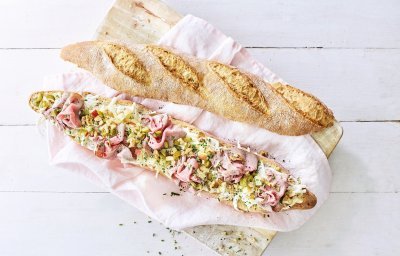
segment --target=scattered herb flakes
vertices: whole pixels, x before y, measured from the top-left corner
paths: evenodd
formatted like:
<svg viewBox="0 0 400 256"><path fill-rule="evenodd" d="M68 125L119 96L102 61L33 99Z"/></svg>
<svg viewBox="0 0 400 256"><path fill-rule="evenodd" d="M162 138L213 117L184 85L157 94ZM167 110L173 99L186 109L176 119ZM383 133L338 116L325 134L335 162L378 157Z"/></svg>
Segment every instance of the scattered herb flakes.
<svg viewBox="0 0 400 256"><path fill-rule="evenodd" d="M157 235L154 233L151 235L154 237Z"/></svg>
<svg viewBox="0 0 400 256"><path fill-rule="evenodd" d="M159 251L158 254L161 255L163 254Z"/></svg>
<svg viewBox="0 0 400 256"><path fill-rule="evenodd" d="M232 249L232 246L229 246L229 249Z"/></svg>
<svg viewBox="0 0 400 256"><path fill-rule="evenodd" d="M119 226L123 226L122 222L121 224L120 222Z"/></svg>
<svg viewBox="0 0 400 256"><path fill-rule="evenodd" d="M161 239L161 242L165 242L165 240L163 239Z"/></svg>
<svg viewBox="0 0 400 256"><path fill-rule="evenodd" d="M150 221L149 219L148 223L152 223L151 219Z"/></svg>
<svg viewBox="0 0 400 256"><path fill-rule="evenodd" d="M168 194L167 193L163 193L164 196Z"/></svg>
<svg viewBox="0 0 400 256"><path fill-rule="evenodd" d="M180 194L175 192L171 192L170 194L171 198L173 196L180 196Z"/></svg>
<svg viewBox="0 0 400 256"><path fill-rule="evenodd" d="M147 253L150 253L150 251L147 251Z"/></svg>

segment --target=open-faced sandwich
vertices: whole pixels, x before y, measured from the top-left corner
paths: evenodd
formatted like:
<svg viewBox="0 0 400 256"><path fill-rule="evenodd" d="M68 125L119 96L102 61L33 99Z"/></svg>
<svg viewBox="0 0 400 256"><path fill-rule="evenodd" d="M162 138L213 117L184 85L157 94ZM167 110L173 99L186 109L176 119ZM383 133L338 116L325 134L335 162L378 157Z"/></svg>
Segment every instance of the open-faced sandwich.
<svg viewBox="0 0 400 256"><path fill-rule="evenodd" d="M317 201L315 195L307 189L299 177L294 177L282 166L273 160L217 139L189 124L172 118L166 114L160 114L153 112L138 104L128 101L106 98L89 93L82 94L59 91L45 91L32 94L29 101L30 107L57 126L67 135L84 147L92 151L96 156L109 159L118 158L123 163L142 167L162 175L174 181L185 190L206 193L222 202L230 205L239 210L253 212L285 211L292 209L309 209L314 207Z"/></svg>

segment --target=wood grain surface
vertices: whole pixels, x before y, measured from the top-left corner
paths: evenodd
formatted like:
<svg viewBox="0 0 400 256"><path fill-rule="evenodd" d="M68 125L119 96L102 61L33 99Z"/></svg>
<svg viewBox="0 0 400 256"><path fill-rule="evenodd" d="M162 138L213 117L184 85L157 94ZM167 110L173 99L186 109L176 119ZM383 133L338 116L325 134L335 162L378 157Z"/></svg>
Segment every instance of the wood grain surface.
<svg viewBox="0 0 400 256"><path fill-rule="evenodd" d="M400 86L399 65L400 43L398 30L400 2L393 0L305 1L245 0L166 0L167 4L180 13L189 13L204 18L247 47L251 54L289 82L318 96L334 110L345 131L343 138L329 159L334 175L331 197L310 221L300 229L289 233L279 233L263 255L361 255L398 255L397 239L400 235L400 221L396 215L400 210L399 196L400 184L397 161L400 150ZM160 255L215 255L214 252L182 233L176 236L179 248L175 250L174 239L163 226L153 221L112 195L69 172L48 165L45 143L34 126L37 117L25 106L29 93L40 89L43 76L63 72L71 67L58 58L59 48L69 43L93 38L93 33L112 5L114 0L34 0L0 0L0 106L3 111L0 117L0 160L1 164L0 177L0 255L14 256L27 255Z"/></svg>

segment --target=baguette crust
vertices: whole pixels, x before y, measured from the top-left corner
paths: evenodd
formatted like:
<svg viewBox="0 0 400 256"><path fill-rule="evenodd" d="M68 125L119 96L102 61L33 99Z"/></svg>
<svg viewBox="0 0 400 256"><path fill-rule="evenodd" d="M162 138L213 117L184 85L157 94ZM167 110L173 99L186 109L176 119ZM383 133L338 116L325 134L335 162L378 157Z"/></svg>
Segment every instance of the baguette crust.
<svg viewBox="0 0 400 256"><path fill-rule="evenodd" d="M275 211L284 211L292 209L299 209L304 210L313 208L317 204L317 199L315 195L307 189L305 194L303 194L303 202L295 204L289 209L282 209L282 205L280 203L276 206L272 208ZM173 123L182 127L186 127L190 129L200 131L206 135L215 139L221 142L221 144L229 145L235 148L235 145L217 138L207 133L202 131L196 127L192 125L182 121L175 119L171 118ZM265 157L259 154L252 152L254 154L260 159L263 159L263 162L268 163L268 165L272 166L276 169L280 170L281 172L289 174L288 170L274 160ZM127 100L117 100L116 103L120 105L129 106L135 104L135 107L140 111L148 111L148 109L141 105ZM265 213L263 209L254 206L249 209L240 201L237 206L240 210L248 212ZM30 107L35 111L39 113L41 112L34 106L33 101L35 94L34 92L30 97L29 102ZM98 101L102 104L110 104L111 99L104 97L98 97ZM209 197L218 199L218 194L210 193L202 191L201 193ZM232 201L225 201L221 200L223 203L234 207ZM84 97L90 93L86 92L81 94ZM155 170L145 167L140 167L148 170L153 171ZM47 91L50 92L61 93L64 91ZM160 172L160 174L170 179L166 174Z"/></svg>
<svg viewBox="0 0 400 256"><path fill-rule="evenodd" d="M114 43L95 41L90 41L70 45L62 49L61 56L64 60L70 61L91 72L107 85L117 90L131 95L195 106L217 114L232 120L252 124L282 135L302 135L317 131L332 125L334 121L334 117L331 111L316 98L293 87L280 84L271 85L258 76L245 72L231 66L212 61L202 60L183 54L179 54L169 48L147 45L122 45ZM136 58L144 66L139 66L140 72L125 72L138 66L126 63L136 62ZM141 76L137 73L147 75L149 83L140 83ZM119 55L123 55L123 58L114 58Z"/></svg>
<svg viewBox="0 0 400 256"><path fill-rule="evenodd" d="M219 77L234 96L240 99L258 111L262 114L269 115L268 104L266 100L261 92L253 83L249 77L239 71L239 70L217 62L209 62L208 65L215 74Z"/></svg>
<svg viewBox="0 0 400 256"><path fill-rule="evenodd" d="M194 90L195 91L199 91L201 88L201 82L199 76L196 72L191 66L186 63L184 59L177 55L176 55L169 51L160 47L150 45L145 48L156 56L164 67L171 75L175 77L185 86Z"/></svg>
<svg viewBox="0 0 400 256"><path fill-rule="evenodd" d="M145 85L149 85L151 81L150 76L140 59L132 52L129 49L116 45L109 44L104 46L104 50L109 57L111 61L118 70L125 75L130 77L138 83Z"/></svg>

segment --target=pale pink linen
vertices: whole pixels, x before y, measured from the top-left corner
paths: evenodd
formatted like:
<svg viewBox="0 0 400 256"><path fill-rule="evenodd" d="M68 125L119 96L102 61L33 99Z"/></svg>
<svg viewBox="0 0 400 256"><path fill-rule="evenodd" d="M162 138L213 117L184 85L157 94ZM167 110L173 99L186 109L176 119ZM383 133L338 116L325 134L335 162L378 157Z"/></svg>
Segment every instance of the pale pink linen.
<svg viewBox="0 0 400 256"><path fill-rule="evenodd" d="M52 126L47 126L47 137L51 164L65 168L89 179L105 188L153 218L174 229L180 229L192 226L208 224L222 224L257 227L280 231L288 231L298 228L310 218L328 197L331 181L331 173L328 162L324 154L310 136L291 137L277 135L253 126L228 120L197 108L147 99L134 98L133 100L160 112L170 114L176 118L192 123L201 129L224 139L258 150L266 150L270 152L287 168L296 176L302 177L302 181L318 196L318 204L314 209L305 211L292 211L280 213L270 213L268 218L259 214L241 213L230 207L221 204L216 200L194 195L189 192L182 193L174 183L163 177L155 178L154 173L135 167L124 168L117 160L110 161L97 158L94 154L73 142ZM160 44L167 45L188 53L204 58L214 59L237 66L248 71L262 76L268 81L282 81L278 77L250 56L247 51L234 41L220 32L207 22L189 15L184 18L160 40ZM45 89L62 89L70 91L89 91L101 94L109 97L119 95L115 91L107 87L85 71L79 71L45 78ZM170 192L179 192L182 196L170 196ZM117 97L125 98L125 94Z"/></svg>

